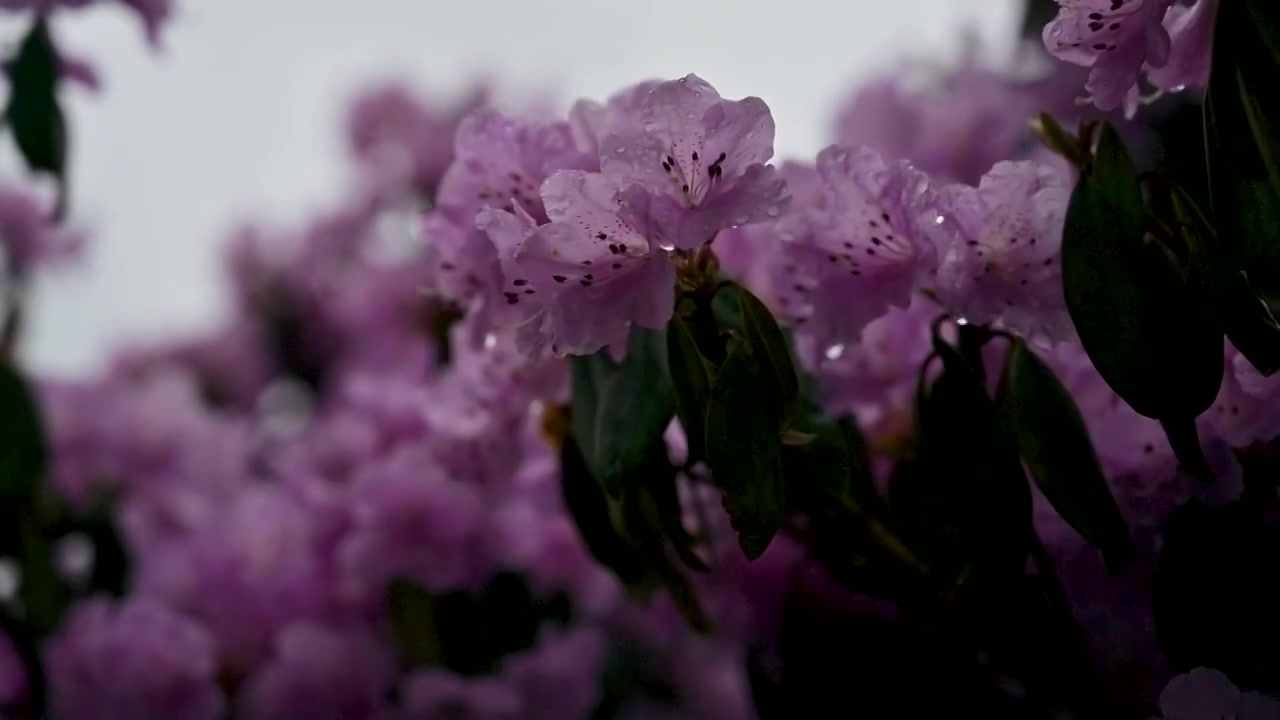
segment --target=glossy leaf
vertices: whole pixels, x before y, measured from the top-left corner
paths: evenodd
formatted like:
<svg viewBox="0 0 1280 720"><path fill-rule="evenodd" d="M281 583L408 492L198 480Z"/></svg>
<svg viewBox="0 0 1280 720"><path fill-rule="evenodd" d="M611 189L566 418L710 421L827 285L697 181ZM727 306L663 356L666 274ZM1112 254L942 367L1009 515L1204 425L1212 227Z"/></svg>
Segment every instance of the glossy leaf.
<svg viewBox="0 0 1280 720"><path fill-rule="evenodd" d="M1213 221L1232 272L1247 272L1248 283L1267 305L1272 316L1280 311L1280 96L1270 90L1280 69L1280 5L1264 0L1238 0L1220 5L1216 23L1211 76L1205 99L1204 118ZM1251 349L1247 356L1264 373L1274 372L1278 363L1254 358L1265 355L1274 358L1278 351L1270 347L1265 353ZM1246 338L1243 346L1254 347Z"/></svg>
<svg viewBox="0 0 1280 720"><path fill-rule="evenodd" d="M0 363L0 457L0 502L27 504L32 500L45 471L46 457L46 443L34 395L25 379L12 367Z"/></svg>
<svg viewBox="0 0 1280 720"><path fill-rule="evenodd" d="M911 547L918 548L925 561L958 582L997 582L1022 575L1028 555L1031 532L1031 495L1014 443L1005 431L981 377L956 349L939 342L937 349L943 361L943 372L932 385L922 385L918 408L919 438L915 459L901 467L890 488L890 509L903 527Z"/></svg>
<svg viewBox="0 0 1280 720"><path fill-rule="evenodd" d="M706 444L708 459L716 482L724 492L724 503L738 536L740 546L748 558L756 559L764 552L783 523L785 511L785 486L783 481L779 419L774 409L778 404L767 395L771 372L763 355L744 342L738 342L730 352L717 376L708 410Z"/></svg>
<svg viewBox="0 0 1280 720"><path fill-rule="evenodd" d="M565 440L561 450L562 493L565 504L586 546L599 562L612 570L625 584L641 583L647 572L643 560L615 526L610 501L587 466L575 439L571 437Z"/></svg>
<svg viewBox="0 0 1280 720"><path fill-rule="evenodd" d="M588 465L610 495L619 499L624 492L623 479L632 476L657 438L661 438L675 413L676 399L668 371L665 332L633 327L625 360L620 365L600 356L576 360L577 363L591 364L595 386L588 396L595 399L594 420L587 424L594 411L584 399L580 404L575 396L574 425L587 435L582 447L588 450ZM578 425L579 410L584 414L583 425Z"/></svg>
<svg viewBox="0 0 1280 720"><path fill-rule="evenodd" d="M669 324L667 330L668 365L679 418L687 439L690 461L705 458L705 419L711 392L711 378L707 361L700 352L694 339L684 321L675 316Z"/></svg>
<svg viewBox="0 0 1280 720"><path fill-rule="evenodd" d="M797 413L799 396L799 378L786 337L768 308L746 288L734 286L744 321L747 340L762 362L766 363L775 388L774 394L779 405L778 409L784 427L788 426Z"/></svg>
<svg viewBox="0 0 1280 720"><path fill-rule="evenodd" d="M427 592L408 580L396 579L388 586L386 600L391 628L398 648L413 666L431 665L440 662L441 654L435 620L436 608L434 598Z"/></svg>
<svg viewBox="0 0 1280 720"><path fill-rule="evenodd" d="M1212 306L1197 278L1188 283L1188 268L1177 268L1160 244L1147 241L1145 208L1136 168L1114 129L1104 125L1094 162L1085 169L1072 194L1065 223L1062 253L1064 292L1070 314L1085 350L1108 385L1138 412L1152 418L1194 418L1210 406L1216 397L1223 373L1222 333L1212 316Z"/></svg>
<svg viewBox="0 0 1280 720"><path fill-rule="evenodd" d="M1052 371L1021 340L1010 344L996 400L1006 426L1014 435L1021 455L1035 481L1059 515L1084 538L1102 551L1109 568L1115 573L1131 562L1134 550L1127 526L1108 485L1082 417L1072 398Z"/></svg>

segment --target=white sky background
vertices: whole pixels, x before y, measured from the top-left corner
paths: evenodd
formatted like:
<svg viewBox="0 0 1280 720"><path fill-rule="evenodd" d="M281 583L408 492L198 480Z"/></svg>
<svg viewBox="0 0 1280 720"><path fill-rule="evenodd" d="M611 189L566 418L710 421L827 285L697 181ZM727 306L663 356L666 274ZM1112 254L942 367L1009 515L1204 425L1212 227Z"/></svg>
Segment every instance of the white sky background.
<svg viewBox="0 0 1280 720"><path fill-rule="evenodd" d="M729 97L758 94L771 106L777 125L777 150L782 157L809 156L827 142L834 105L863 76L893 67L904 55L954 57L963 27L975 29L995 53L1008 50L1019 20L1021 0L650 0L624 3L607 0L178 0L181 14L168 29L164 54L149 53L134 17L113 7L65 16L55 28L63 46L97 62L107 85L98 97L75 91L70 103L73 137L72 179L75 216L95 232L83 267L42 280L24 351L31 365L46 372L79 373L95 368L109 349L132 339L195 333L216 323L225 301L219 252L223 239L237 222L251 218L296 225L348 181L340 124L345 100L363 79L399 76L446 97L481 75L497 79L499 87L527 98L547 90L562 104L581 96L602 98L634 80L698 73ZM0 177L11 177L20 166L7 146L0 154ZM0 21L5 39L21 30L8 16Z"/></svg>

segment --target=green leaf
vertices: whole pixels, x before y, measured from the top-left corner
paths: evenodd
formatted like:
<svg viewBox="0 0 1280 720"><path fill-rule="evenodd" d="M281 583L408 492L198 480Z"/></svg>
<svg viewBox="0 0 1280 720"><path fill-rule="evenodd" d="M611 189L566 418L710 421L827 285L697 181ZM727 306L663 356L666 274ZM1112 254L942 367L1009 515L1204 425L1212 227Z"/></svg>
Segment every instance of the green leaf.
<svg viewBox="0 0 1280 720"><path fill-rule="evenodd" d="M1280 310L1280 97L1270 90L1280 66L1280 6L1265 0L1237 0L1220 6L1216 22L1211 76L1205 99L1204 120L1213 221L1231 272L1248 272L1248 282L1267 305L1272 316ZM1274 372L1276 362L1254 359L1262 354L1252 350L1246 356L1264 373ZM1268 357L1278 352L1268 342ZM1239 333L1232 333L1234 343Z"/></svg>
<svg viewBox="0 0 1280 720"><path fill-rule="evenodd" d="M776 398L779 404L779 412L785 428L793 420L798 409L799 389L799 378L786 337L767 307L758 298L745 288L735 285L742 316L745 322L748 342L753 349L767 365L774 384Z"/></svg>
<svg viewBox="0 0 1280 720"><path fill-rule="evenodd" d="M625 360L620 365L598 355L575 362L590 365L590 369L577 372L593 378L593 390L584 390L582 401L575 395L574 422L586 435L578 438L588 452L588 465L610 495L618 499L624 492L623 479L632 476L657 438L661 438L675 413L676 398L667 367L667 352L665 332L633 327ZM583 424L579 425L578 412L582 410ZM594 416L590 405L591 399L595 399Z"/></svg>
<svg viewBox="0 0 1280 720"><path fill-rule="evenodd" d="M713 628L694 589L681 569L669 558L664 540L664 524L658 500L647 490L640 488L630 491L623 504L624 522L628 535L636 544L646 559L648 568L667 590L672 600L692 628L701 633L709 633ZM702 562L694 556L693 564L698 566Z"/></svg>
<svg viewBox="0 0 1280 720"><path fill-rule="evenodd" d="M31 169L49 173L61 180L65 171L67 151L67 135L65 119L57 97L61 64L45 19L39 18L34 24L22 42L16 55L5 67L11 90L5 117L12 131L19 150Z"/></svg>
<svg viewBox="0 0 1280 720"><path fill-rule="evenodd" d="M1039 41L1046 25L1053 20L1059 9L1058 3L1053 0L1025 0L1022 29L1022 34L1027 37L1032 37Z"/></svg>
<svg viewBox="0 0 1280 720"><path fill-rule="evenodd" d="M1156 242L1147 243L1145 208L1136 168L1113 128L1103 126L1095 161L1085 169L1072 194L1065 223L1062 250L1064 297L1083 346L1107 384L1139 413L1152 418L1194 418L1210 406L1217 395L1223 372L1222 333L1212 316L1212 305L1191 269L1174 267L1168 251Z"/></svg>
<svg viewBox="0 0 1280 720"><path fill-rule="evenodd" d="M1127 526L1112 494L1080 413L1069 393L1050 369L1022 341L1013 341L1009 348L996 400L1007 427L1015 436L1020 453L1038 486L1061 517L1085 539L1101 550L1109 568L1116 573L1132 561L1134 549Z"/></svg>
<svg viewBox="0 0 1280 720"><path fill-rule="evenodd" d="M389 617L394 638L401 652L413 666L433 665L441 660L441 652L435 620L436 608L434 598L427 592L410 581L397 578L389 584L386 598Z"/></svg>
<svg viewBox="0 0 1280 720"><path fill-rule="evenodd" d="M115 597L123 597L126 591L129 579L129 555L108 508L104 508L91 515L80 523L80 529L87 537L94 547L94 562L89 586L95 591L109 594Z"/></svg>
<svg viewBox="0 0 1280 720"><path fill-rule="evenodd" d="M26 381L11 367L0 363L0 439L0 491L0 502L29 505L33 499L45 472L46 456L46 442L34 395Z"/></svg>
<svg viewBox="0 0 1280 720"><path fill-rule="evenodd" d="M683 320L675 316L667 327L668 366L675 397L678 416L687 438L690 460L699 460L705 458L705 418L711 392L711 379L707 361L700 352L692 335Z"/></svg>
<svg viewBox="0 0 1280 720"><path fill-rule="evenodd" d="M609 497L604 492L588 467L574 437L565 438L561 451L562 493L564 501L586 546L599 562L613 571L625 584L632 585L643 582L648 573L643 558L620 533L613 523Z"/></svg>
<svg viewBox="0 0 1280 720"><path fill-rule="evenodd" d="M745 555L751 559L759 558L785 520L785 488L782 471L780 427L774 405L767 396L762 398L762 385L768 385L772 377L766 360L745 342L737 342L718 373L708 410L706 444L708 459L715 480L725 494L725 504Z"/></svg>
<svg viewBox="0 0 1280 720"><path fill-rule="evenodd" d="M912 550L917 548L926 563L959 582L975 580L985 583L1019 577L1025 570L1031 536L1031 497L1015 444L1005 430L982 379L956 349L939 342L937 350L943 361L943 374L929 387L922 386L917 411L920 434L915 459L901 466L890 489L890 510L902 525Z"/></svg>

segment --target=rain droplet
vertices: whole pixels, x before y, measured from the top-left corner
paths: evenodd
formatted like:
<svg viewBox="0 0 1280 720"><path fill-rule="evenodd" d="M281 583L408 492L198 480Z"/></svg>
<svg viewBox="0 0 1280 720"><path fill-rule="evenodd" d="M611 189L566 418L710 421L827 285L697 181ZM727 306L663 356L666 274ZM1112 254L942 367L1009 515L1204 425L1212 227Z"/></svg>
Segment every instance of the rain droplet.
<svg viewBox="0 0 1280 720"><path fill-rule="evenodd" d="M657 128L657 123L652 121L646 121L643 125L644 131L649 132L654 132Z"/></svg>
<svg viewBox="0 0 1280 720"><path fill-rule="evenodd" d="M614 152L616 155L620 155L624 154L625 150L622 146L617 146L619 147L615 147Z"/></svg>
<svg viewBox="0 0 1280 720"><path fill-rule="evenodd" d="M970 324L970 323L966 318L960 317L955 319L956 325L962 326L966 326Z"/></svg>
<svg viewBox="0 0 1280 720"><path fill-rule="evenodd" d="M665 251L670 252L674 250L676 246L672 242L664 240L658 243L659 248Z"/></svg>
<svg viewBox="0 0 1280 720"><path fill-rule="evenodd" d="M934 222L939 225L943 224L945 221L945 217L941 215L940 215L935 218Z"/></svg>
<svg viewBox="0 0 1280 720"><path fill-rule="evenodd" d="M750 216L740 216L734 219L734 224L740 225L748 223L750 220Z"/></svg>
<svg viewBox="0 0 1280 720"><path fill-rule="evenodd" d="M497 344L497 337L494 333L490 333L485 335L484 342L484 349L493 349Z"/></svg>
<svg viewBox="0 0 1280 720"><path fill-rule="evenodd" d="M766 210L766 214L770 217L778 217L780 214L780 209L775 206L771 206Z"/></svg>
<svg viewBox="0 0 1280 720"><path fill-rule="evenodd" d="M827 359L833 361L839 359L843 354L845 350L845 345L841 344L834 344L825 349L824 355Z"/></svg>

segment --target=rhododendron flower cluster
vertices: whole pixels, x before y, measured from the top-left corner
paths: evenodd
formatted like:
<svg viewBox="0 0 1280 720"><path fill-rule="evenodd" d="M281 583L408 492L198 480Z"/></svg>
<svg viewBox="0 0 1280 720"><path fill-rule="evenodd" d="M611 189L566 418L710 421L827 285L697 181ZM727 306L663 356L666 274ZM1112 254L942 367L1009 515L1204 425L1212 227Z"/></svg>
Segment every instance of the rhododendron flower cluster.
<svg viewBox="0 0 1280 720"><path fill-rule="evenodd" d="M1166 158L1147 153L1164 126L1142 97L1143 83L1198 103L1197 88L1238 84L1237 55L1214 52L1216 0L1057 0L1057 15L1042 32L1046 54L1090 69L1084 90L1100 111L1126 110L1112 125L1050 99L1080 92L1072 72L1029 79L971 59L920 84L875 79L841 106L832 144L802 159L775 159L773 113L764 98L726 98L700 74L640 82L551 117L500 110L484 87L451 108L389 81L357 95L347 117L352 183L344 198L288 231L235 228L224 263L233 301L221 327L202 335L117 350L93 377L52 379L20 362L21 322L31 285L82 243L69 197L57 82L67 71L44 19L92 2L0 2L33 24L10 70L13 97L4 117L31 172L53 175L64 194L49 198L14 179L0 183L0 702L3 716L31 720L336 720L929 717L959 710L990 718L1280 718L1280 627L1275 623L1280 416L1280 336L1265 261L1243 263L1232 212L1280 209L1275 172L1238 161L1240 182L1181 175L1170 158L1205 151L1160 137ZM1268 88L1250 88L1241 115L1215 110L1209 140L1209 162L1274 157ZM170 4L129 2L156 43ZM1233 23L1276 16L1262 0L1238 0ZM1242 41L1239 57L1276 62L1262 34Z"/></svg>

